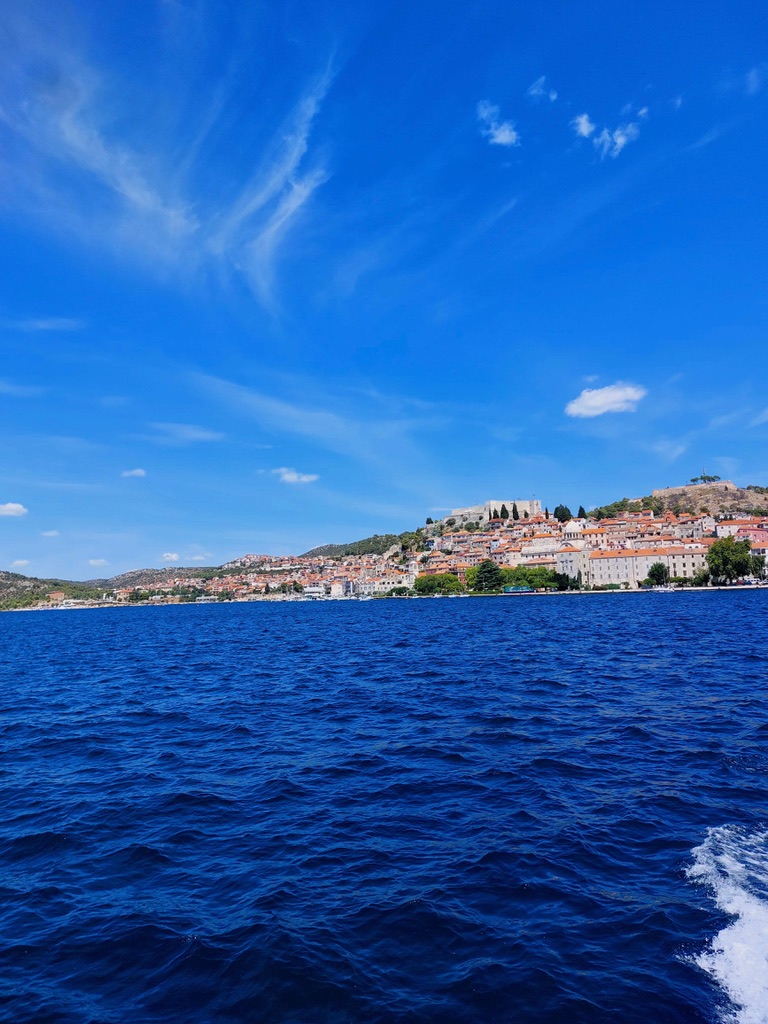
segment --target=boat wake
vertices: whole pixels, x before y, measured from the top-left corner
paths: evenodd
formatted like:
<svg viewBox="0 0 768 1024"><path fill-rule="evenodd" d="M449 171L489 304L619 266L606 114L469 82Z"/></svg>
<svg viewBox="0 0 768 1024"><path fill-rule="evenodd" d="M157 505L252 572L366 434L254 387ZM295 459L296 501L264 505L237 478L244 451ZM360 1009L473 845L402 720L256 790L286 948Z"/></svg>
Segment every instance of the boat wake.
<svg viewBox="0 0 768 1024"><path fill-rule="evenodd" d="M768 831L752 831L736 826L723 826L710 830L705 841L692 851L694 860L687 873L690 880L708 887L719 910L732 917L731 921L713 937L707 949L694 958L694 962L711 976L731 1002L723 1020L737 1024L768 1024Z"/></svg>

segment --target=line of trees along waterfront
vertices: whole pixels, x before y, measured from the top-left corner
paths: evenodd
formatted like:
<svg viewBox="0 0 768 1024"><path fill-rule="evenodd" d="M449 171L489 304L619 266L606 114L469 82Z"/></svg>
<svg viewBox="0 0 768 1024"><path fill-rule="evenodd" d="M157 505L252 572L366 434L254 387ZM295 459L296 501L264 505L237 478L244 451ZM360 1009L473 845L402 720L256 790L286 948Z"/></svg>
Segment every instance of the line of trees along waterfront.
<svg viewBox="0 0 768 1024"><path fill-rule="evenodd" d="M413 589L419 595L450 594L460 593L466 590L476 593L499 593L506 587L529 587L537 589L563 590L577 588L579 584L575 579L542 567L526 567L522 566L511 568L500 566L488 558L477 566L467 569L465 574L466 588L455 574L449 573L417 577Z"/></svg>

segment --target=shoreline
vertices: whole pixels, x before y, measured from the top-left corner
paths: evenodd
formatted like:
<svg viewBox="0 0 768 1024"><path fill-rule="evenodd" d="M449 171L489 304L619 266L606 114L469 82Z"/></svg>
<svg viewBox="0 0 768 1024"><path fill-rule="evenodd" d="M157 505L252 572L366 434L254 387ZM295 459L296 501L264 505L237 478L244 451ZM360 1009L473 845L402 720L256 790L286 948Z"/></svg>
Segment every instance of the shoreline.
<svg viewBox="0 0 768 1024"><path fill-rule="evenodd" d="M384 595L361 598L357 597L304 597L300 595L280 596L274 595L240 598L224 601L211 600L189 601L99 602L77 604L62 604L46 606L34 606L0 609L0 613L10 613L112 609L183 607L187 606L276 603L298 603L317 604L333 602L391 601L415 600L420 601L439 599L520 598L584 597L649 594L681 594L690 593L758 591L768 589L768 585L717 585L717 586L672 588L668 590L657 589L579 590L555 591L548 590L510 593L471 593L447 595Z"/></svg>

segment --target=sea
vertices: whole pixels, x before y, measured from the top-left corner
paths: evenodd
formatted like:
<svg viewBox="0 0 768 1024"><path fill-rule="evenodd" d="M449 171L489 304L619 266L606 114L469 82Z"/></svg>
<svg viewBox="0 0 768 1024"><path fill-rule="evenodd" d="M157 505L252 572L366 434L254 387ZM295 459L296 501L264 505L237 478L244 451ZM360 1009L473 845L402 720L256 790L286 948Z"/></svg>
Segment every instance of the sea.
<svg viewBox="0 0 768 1024"><path fill-rule="evenodd" d="M228 604L51 611L0 615L0 1020L23 1024L193 1023L364 1024L617 1024L763 1024L768 1021L768 591L729 591Z"/></svg>

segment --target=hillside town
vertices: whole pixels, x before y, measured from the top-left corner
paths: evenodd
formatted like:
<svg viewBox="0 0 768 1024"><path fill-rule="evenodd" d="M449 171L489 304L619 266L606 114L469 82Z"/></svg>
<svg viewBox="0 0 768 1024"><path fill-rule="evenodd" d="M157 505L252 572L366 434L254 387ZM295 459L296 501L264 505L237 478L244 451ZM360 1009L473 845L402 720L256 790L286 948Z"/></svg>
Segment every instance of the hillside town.
<svg viewBox="0 0 768 1024"><path fill-rule="evenodd" d="M603 590L635 590L647 585L653 567L664 566L664 578L682 586L708 582L708 553L713 544L725 538L747 542L751 556L768 556L768 515L734 514L728 517L707 512L663 511L624 499L621 510L612 515L576 514L562 504L552 514L534 499L505 499L454 509L440 521L428 518L425 526L403 536L381 553L311 552L302 556L247 554L217 569L191 575L189 570L165 570L161 581L118 586L103 592L98 603L176 603L193 601L358 599L429 592L428 577L451 578L455 593L472 588L478 566L489 561L505 570L524 569L520 579L531 578L531 570L539 570L538 579L567 581L560 589ZM60 590L48 593L40 604L68 607L91 603Z"/></svg>

